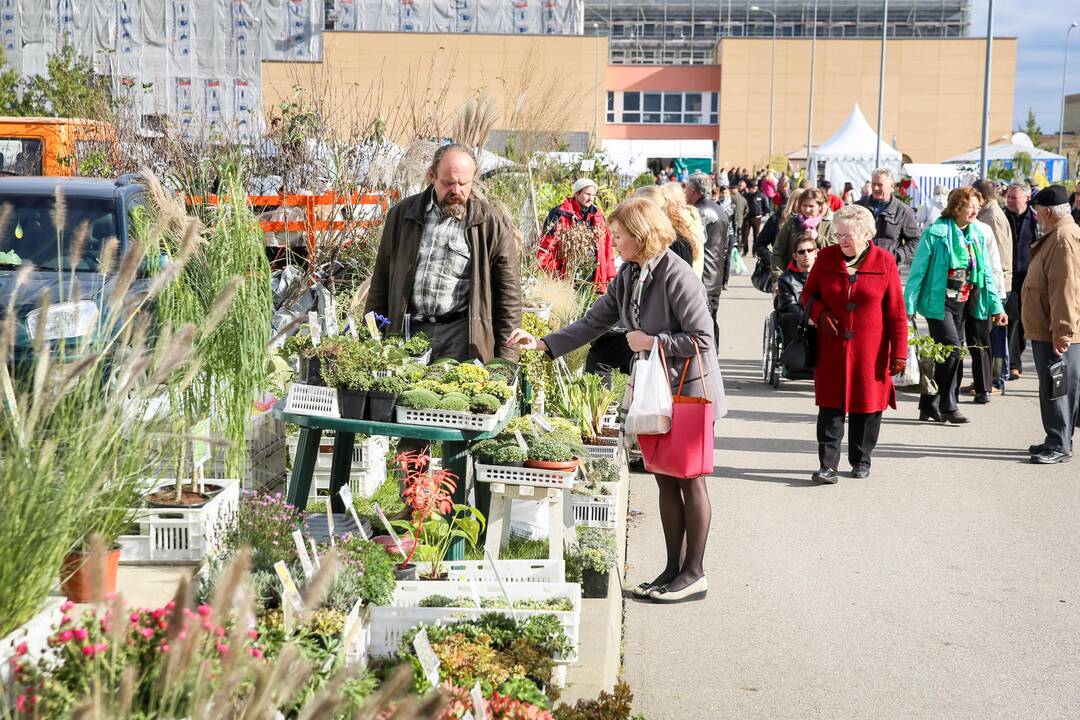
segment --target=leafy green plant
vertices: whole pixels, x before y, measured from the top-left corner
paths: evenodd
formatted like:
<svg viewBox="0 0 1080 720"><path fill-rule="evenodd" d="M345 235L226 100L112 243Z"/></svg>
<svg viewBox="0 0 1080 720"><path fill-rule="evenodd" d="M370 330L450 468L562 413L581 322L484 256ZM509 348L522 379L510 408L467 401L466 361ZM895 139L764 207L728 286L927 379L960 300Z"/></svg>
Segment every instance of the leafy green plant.
<svg viewBox="0 0 1080 720"><path fill-rule="evenodd" d="M312 341L310 334L299 332L285 339L281 349L281 354L287 359L301 358L310 359L315 356L316 349Z"/></svg>
<svg viewBox="0 0 1080 720"><path fill-rule="evenodd" d="M342 556L342 567L358 573L360 579L359 586L359 598L365 602L377 605L389 605L396 587L395 564L393 559L382 545L358 536L352 536L338 545ZM356 596L349 600L342 598L350 607Z"/></svg>
<svg viewBox="0 0 1080 720"><path fill-rule="evenodd" d="M445 379L450 382L464 383L469 382L484 382L488 380L490 376L488 370L484 367L471 363L460 363L449 370L445 375Z"/></svg>
<svg viewBox="0 0 1080 720"><path fill-rule="evenodd" d="M576 458L573 450L567 443L548 436L544 436L529 443L528 460L555 462L567 462Z"/></svg>
<svg viewBox="0 0 1080 720"><path fill-rule="evenodd" d="M426 389L414 389L403 392L398 399L398 405L402 407L417 409L433 409L437 407L440 399L436 393Z"/></svg>
<svg viewBox="0 0 1080 720"><path fill-rule="evenodd" d="M371 390L376 380L372 371L373 359L369 352L357 342L343 339L335 346L324 343L326 345L337 348L333 362L324 362L321 367L321 371L324 381L328 387L335 387L358 392Z"/></svg>
<svg viewBox="0 0 1080 720"><path fill-rule="evenodd" d="M524 462L528 457L528 453L524 452L516 443L506 443L496 449L490 458L492 463L498 465L510 465Z"/></svg>
<svg viewBox="0 0 1080 720"><path fill-rule="evenodd" d="M957 346L939 343L929 336L909 332L908 344L914 347L919 358L930 359L937 363L943 363L954 353L958 353L961 359L966 357L971 353L966 345Z"/></svg>
<svg viewBox="0 0 1080 720"><path fill-rule="evenodd" d="M577 539L565 553L566 567L566 575L568 582L580 582L582 571L587 570L601 574L609 572L616 560L617 547L614 535L611 531L598 528L584 527L578 526L576 530Z"/></svg>
<svg viewBox="0 0 1080 720"><path fill-rule="evenodd" d="M386 375L375 378L370 389L379 392L395 394L399 394L405 391L410 385L404 375L400 372L393 372L389 375Z"/></svg>
<svg viewBox="0 0 1080 720"><path fill-rule="evenodd" d="M552 411L560 416L577 419L583 438L594 440L603 436L603 418L617 398L614 391L606 387L599 376L587 372L577 377L558 371L557 389L553 393L551 400Z"/></svg>
<svg viewBox="0 0 1080 720"><path fill-rule="evenodd" d="M481 393L473 396L471 400L469 409L472 413L494 415L499 409L501 405L500 400L494 396Z"/></svg>
<svg viewBox="0 0 1080 720"><path fill-rule="evenodd" d="M555 711L555 720L631 720L633 696L627 683L621 681L616 684L613 693L602 691L596 700L580 700L572 707L565 704L559 706Z"/></svg>
<svg viewBox="0 0 1080 720"><path fill-rule="evenodd" d="M242 491L237 514L223 517L219 522L220 543L219 552L222 557L231 558L242 548L251 548L251 565L254 570L272 571L274 564L279 561L295 561L296 553L291 536L292 532L300 527L303 519L302 514L289 504L281 493Z"/></svg>
<svg viewBox="0 0 1080 720"><path fill-rule="evenodd" d="M470 403L467 398L454 397L445 397L437 404L437 409L458 412L465 412L469 410Z"/></svg>

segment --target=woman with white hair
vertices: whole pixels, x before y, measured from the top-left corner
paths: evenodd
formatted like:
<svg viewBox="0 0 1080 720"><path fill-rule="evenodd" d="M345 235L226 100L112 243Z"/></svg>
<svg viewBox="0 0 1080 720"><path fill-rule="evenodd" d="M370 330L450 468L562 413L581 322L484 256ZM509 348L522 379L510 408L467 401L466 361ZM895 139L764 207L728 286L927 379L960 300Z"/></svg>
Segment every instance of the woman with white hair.
<svg viewBox="0 0 1080 720"><path fill-rule="evenodd" d="M597 295L605 292L608 284L615 276L615 268L611 233L599 208L594 203L598 188L597 183L590 178L580 178L572 185L572 194L549 212L544 224L544 233L537 252L537 259L542 269L557 277L565 277L576 269L568 266L566 254L563 247L562 238L564 233L580 224L591 229L596 241L595 266L586 269L587 278L578 278L593 282Z"/></svg>
<svg viewBox="0 0 1080 720"><path fill-rule="evenodd" d="M846 417L850 420L848 455L854 478L866 478L870 475L871 456L878 440L882 414L886 407L896 408L895 393L891 377L906 370L907 348L907 324L899 273L893 255L873 242L876 229L873 215L864 208L854 204L840 209L832 216L837 244L820 249L801 296L810 321L817 326L817 354L814 378L816 404L819 408L817 427L820 469L811 476L816 483L836 484Z"/></svg>

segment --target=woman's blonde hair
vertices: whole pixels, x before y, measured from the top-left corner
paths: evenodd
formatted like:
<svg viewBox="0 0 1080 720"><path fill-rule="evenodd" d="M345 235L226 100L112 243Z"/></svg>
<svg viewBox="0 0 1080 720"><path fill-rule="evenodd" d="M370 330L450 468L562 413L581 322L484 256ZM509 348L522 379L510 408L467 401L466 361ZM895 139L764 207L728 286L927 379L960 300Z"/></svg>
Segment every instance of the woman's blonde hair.
<svg viewBox="0 0 1080 720"><path fill-rule="evenodd" d="M803 203L810 201L816 202L820 206L823 216L828 206L828 199L825 191L818 188L809 188L801 192L796 209L796 211L800 208Z"/></svg>
<svg viewBox="0 0 1080 720"><path fill-rule="evenodd" d="M805 190L796 190L791 193L781 212L780 223L783 224L796 210L800 201L800 199Z"/></svg>
<svg viewBox="0 0 1080 720"><path fill-rule="evenodd" d="M676 183L668 183L662 186L651 185L640 188L635 192L635 196L644 198L654 203L663 210L668 217L677 235L686 239L691 246L693 259L697 259L702 252L703 230L698 211L687 203L682 186Z"/></svg>
<svg viewBox="0 0 1080 720"><path fill-rule="evenodd" d="M876 234L876 224L873 214L867 209L859 205L847 205L836 211L833 216L833 226L837 227L841 222L853 230L860 233L868 239L872 239Z"/></svg>
<svg viewBox="0 0 1080 720"><path fill-rule="evenodd" d="M967 186L953 189L949 194L946 208L942 210L941 217L955 219L973 200L981 205L981 198L977 191L974 187Z"/></svg>
<svg viewBox="0 0 1080 720"><path fill-rule="evenodd" d="M644 260L660 256L676 238L676 232L666 213L661 209L660 205L644 197L635 197L624 200L608 216L609 224L615 223L635 241L638 253Z"/></svg>

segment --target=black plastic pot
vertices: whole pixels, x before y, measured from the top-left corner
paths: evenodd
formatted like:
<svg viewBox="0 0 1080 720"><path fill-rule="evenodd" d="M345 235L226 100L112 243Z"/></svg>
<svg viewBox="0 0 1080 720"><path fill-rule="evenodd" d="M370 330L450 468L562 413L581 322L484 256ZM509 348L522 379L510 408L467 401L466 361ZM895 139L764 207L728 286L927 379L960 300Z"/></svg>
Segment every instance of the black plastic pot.
<svg viewBox="0 0 1080 720"><path fill-rule="evenodd" d="M321 362L320 358L301 358L300 375L304 384L315 386L325 386L321 373Z"/></svg>
<svg viewBox="0 0 1080 720"><path fill-rule="evenodd" d="M368 396L368 408L367 406L368 419L373 421L390 423L395 421L395 416L394 412L399 394L375 391L369 391Z"/></svg>
<svg viewBox="0 0 1080 720"><path fill-rule="evenodd" d="M587 568L582 568L582 597L587 598L606 598L608 594L608 590L610 573L598 573Z"/></svg>
<svg viewBox="0 0 1080 720"><path fill-rule="evenodd" d="M359 420L364 419L366 409L368 402L368 391L358 391L348 390L344 388L338 388L338 397L340 414L342 418Z"/></svg>
<svg viewBox="0 0 1080 720"><path fill-rule="evenodd" d="M415 564L409 564L404 566L395 566L394 570L395 576L397 580L417 580L417 569Z"/></svg>

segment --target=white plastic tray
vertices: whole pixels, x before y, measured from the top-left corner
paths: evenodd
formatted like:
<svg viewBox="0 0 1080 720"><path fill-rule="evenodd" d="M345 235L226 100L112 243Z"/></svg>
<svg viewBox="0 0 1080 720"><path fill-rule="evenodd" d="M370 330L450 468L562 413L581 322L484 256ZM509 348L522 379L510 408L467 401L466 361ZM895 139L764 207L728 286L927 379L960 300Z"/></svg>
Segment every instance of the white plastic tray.
<svg viewBox="0 0 1080 720"><path fill-rule="evenodd" d="M476 482L497 483L512 485L525 485L561 489L570 489L577 474L578 469L568 472L531 468L490 465L475 463Z"/></svg>

